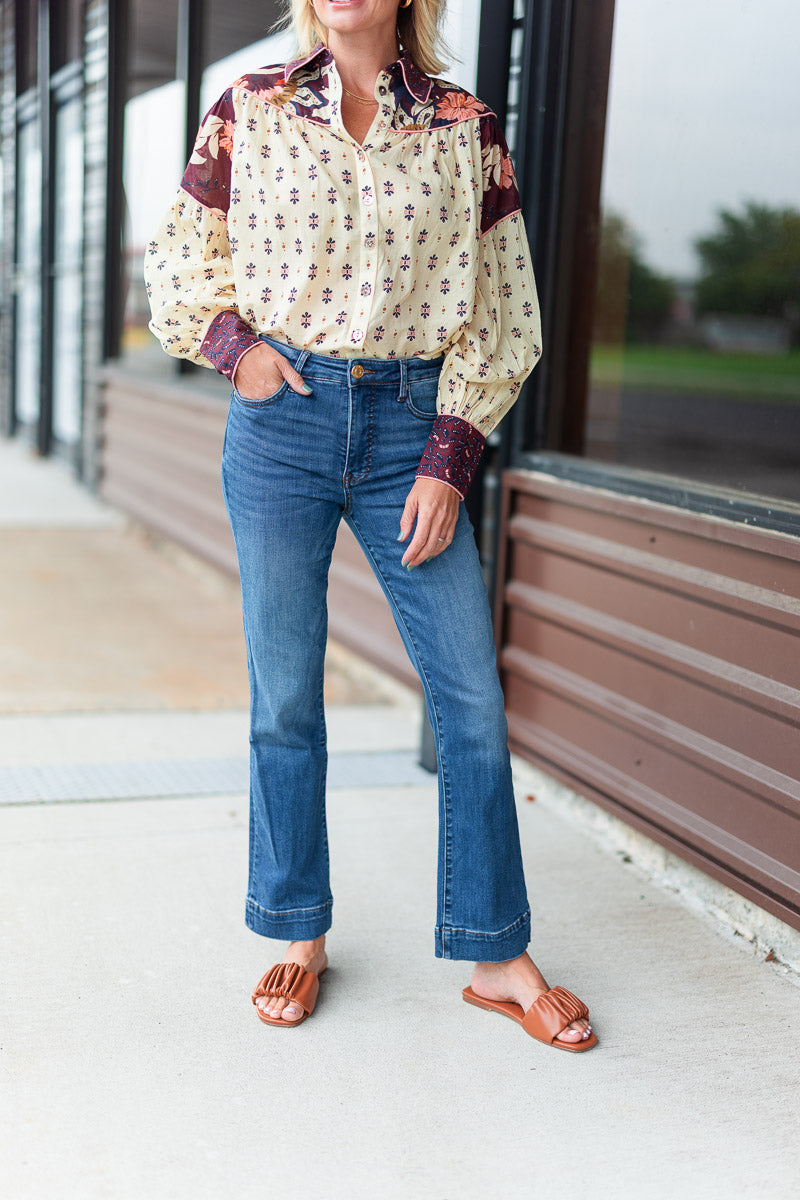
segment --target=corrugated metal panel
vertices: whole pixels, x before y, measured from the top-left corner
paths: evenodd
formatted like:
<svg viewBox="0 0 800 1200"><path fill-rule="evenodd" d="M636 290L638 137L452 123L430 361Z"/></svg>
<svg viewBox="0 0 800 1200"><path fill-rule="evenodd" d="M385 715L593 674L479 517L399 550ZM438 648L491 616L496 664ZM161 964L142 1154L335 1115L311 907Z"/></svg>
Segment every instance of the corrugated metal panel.
<svg viewBox="0 0 800 1200"><path fill-rule="evenodd" d="M147 527L172 538L226 571L237 572L235 550L220 487L220 461L226 418L226 405L192 387L141 381L121 370L109 370L105 377L101 492L104 498L141 521ZM408 684L417 682L382 592L352 533L342 524L331 567L328 602L330 635Z"/></svg>
<svg viewBox="0 0 800 1200"><path fill-rule="evenodd" d="M512 471L504 479L505 542L498 622L502 669L513 746L674 851L800 928L800 540L523 471Z"/></svg>

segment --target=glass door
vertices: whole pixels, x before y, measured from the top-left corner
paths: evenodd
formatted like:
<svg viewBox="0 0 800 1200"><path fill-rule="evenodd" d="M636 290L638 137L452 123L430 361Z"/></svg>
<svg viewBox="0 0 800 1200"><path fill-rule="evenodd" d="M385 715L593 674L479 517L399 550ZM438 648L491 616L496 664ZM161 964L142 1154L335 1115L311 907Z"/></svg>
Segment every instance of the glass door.
<svg viewBox="0 0 800 1200"><path fill-rule="evenodd" d="M79 444L81 431L82 357L82 259L83 153L82 104L80 91L73 86L69 97L57 106L54 121L55 202L54 209L53 300L53 375L52 404L53 436L59 445L74 448ZM78 72L77 85L82 81Z"/></svg>
<svg viewBox="0 0 800 1200"><path fill-rule="evenodd" d="M41 160L39 140L39 124L35 110L27 114L18 127L17 152L16 230L16 256L13 287L15 303L14 390L14 422L32 437L36 438L40 402L41 304Z"/></svg>

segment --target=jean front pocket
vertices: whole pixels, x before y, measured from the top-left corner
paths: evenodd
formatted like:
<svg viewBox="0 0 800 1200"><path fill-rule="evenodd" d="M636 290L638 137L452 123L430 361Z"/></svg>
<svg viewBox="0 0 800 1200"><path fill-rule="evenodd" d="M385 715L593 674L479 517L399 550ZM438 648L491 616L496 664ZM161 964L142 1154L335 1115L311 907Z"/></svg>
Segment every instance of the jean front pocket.
<svg viewBox="0 0 800 1200"><path fill-rule="evenodd" d="M285 392L289 387L288 382L284 379L281 385L275 392L264 398L254 399L245 398L241 394L235 387L232 390L232 394L235 400L244 407L251 408L262 408L270 406L278 400Z"/></svg>
<svg viewBox="0 0 800 1200"><path fill-rule="evenodd" d="M437 403L440 372L409 378L405 405L409 412L418 419L431 421L437 416Z"/></svg>

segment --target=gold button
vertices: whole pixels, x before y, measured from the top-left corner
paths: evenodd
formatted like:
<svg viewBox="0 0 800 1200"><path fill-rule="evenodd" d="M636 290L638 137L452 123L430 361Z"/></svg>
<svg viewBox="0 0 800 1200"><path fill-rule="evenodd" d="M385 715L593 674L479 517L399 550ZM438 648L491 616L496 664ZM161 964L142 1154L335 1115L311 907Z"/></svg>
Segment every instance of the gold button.
<svg viewBox="0 0 800 1200"><path fill-rule="evenodd" d="M352 376L357 379L361 379L365 373L365 369L359 364L355 364L352 369Z"/></svg>

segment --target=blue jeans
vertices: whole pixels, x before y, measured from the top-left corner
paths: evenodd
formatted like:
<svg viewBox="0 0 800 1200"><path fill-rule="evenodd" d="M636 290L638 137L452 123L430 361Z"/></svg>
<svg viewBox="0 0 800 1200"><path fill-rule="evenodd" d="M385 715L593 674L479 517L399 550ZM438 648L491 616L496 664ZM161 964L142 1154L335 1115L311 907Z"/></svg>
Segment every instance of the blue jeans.
<svg viewBox="0 0 800 1200"><path fill-rule="evenodd" d="M327 630L327 576L338 525L343 517L357 538L388 599L401 636L423 685L438 752L439 822L435 956L478 961L504 961L523 953L531 933L508 749L503 697L497 674L488 600L470 521L462 504L452 544L440 555L409 572L401 566L400 519L435 413L441 359L344 359L312 354L263 338L287 357L313 390L311 397L296 393L285 383L273 396L252 402L232 392L222 457L223 491L239 560L251 698L250 853L246 924L260 935L291 940L312 940L331 928L332 912L325 805L326 739L323 699L323 669Z"/></svg>

